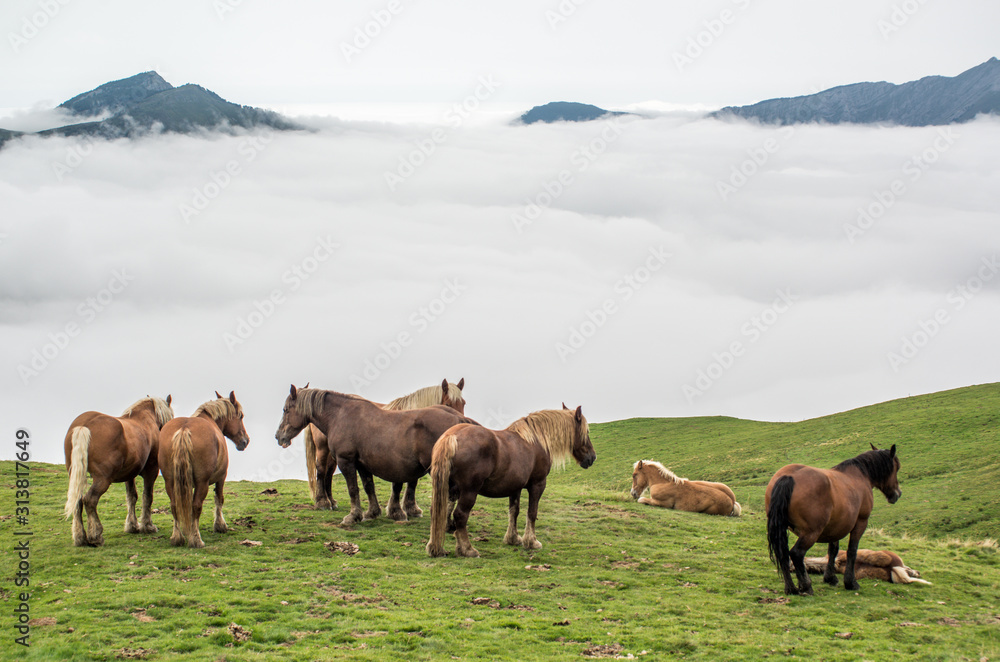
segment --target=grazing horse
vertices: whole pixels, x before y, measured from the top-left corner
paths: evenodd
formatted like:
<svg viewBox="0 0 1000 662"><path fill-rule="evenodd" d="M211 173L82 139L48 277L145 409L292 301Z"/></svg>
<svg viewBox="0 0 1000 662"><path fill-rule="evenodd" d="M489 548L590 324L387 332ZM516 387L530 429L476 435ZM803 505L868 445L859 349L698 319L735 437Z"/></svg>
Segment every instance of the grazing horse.
<svg viewBox="0 0 1000 662"><path fill-rule="evenodd" d="M672 509L716 515L741 516L741 507L731 489L723 483L689 480L678 476L658 462L647 460L641 460L635 463L633 470L631 496L641 503ZM640 497L648 486L651 498Z"/></svg>
<svg viewBox="0 0 1000 662"><path fill-rule="evenodd" d="M65 511L66 519L72 518L72 537L75 546L103 546L103 527L97 513L97 503L112 483L126 482L127 514L124 532L153 532L157 530L151 519L151 507L154 483L158 474L157 451L159 430L173 417L170 395L164 400L154 397L141 399L125 410L120 418L92 411L79 415L71 424L64 441L65 463L70 476ZM137 521L135 510L137 499L135 477L142 474L144 486L141 519ZM85 533L83 522L83 508L89 517ZM92 483L88 491L86 482L89 472Z"/></svg>
<svg viewBox="0 0 1000 662"><path fill-rule="evenodd" d="M204 502L211 484L215 486L215 508L214 531L224 534L228 529L222 513L224 498L224 485L228 468L228 450L224 436L232 440L239 452L247 447L249 440L243 421L244 412L233 391L227 399L216 391L217 399L202 403L190 418L181 417L173 419L160 431L159 448L159 465L163 472L165 487L170 500L173 526L170 542L176 546L183 545L186 539L188 546L194 548L205 547L198 528Z"/></svg>
<svg viewBox="0 0 1000 662"><path fill-rule="evenodd" d="M828 563L822 580L833 587L838 583L835 565L841 539L850 534L844 570L844 585L847 590L859 590L855 575L855 564L859 541L866 528L873 506L873 488L881 490L891 505L902 495L896 478L900 464L894 444L889 450L877 449L873 444L871 449L828 470L796 464L784 466L772 477L766 489L765 504L769 553L783 577L785 594L812 595L813 591L803 560L807 551L817 542L828 543ZM790 528L799 538L789 551L787 532ZM798 589L793 583L789 568L791 560L798 579Z"/></svg>
<svg viewBox="0 0 1000 662"><path fill-rule="evenodd" d="M580 407L573 411L565 408L561 410L545 410L530 414L514 422L504 430L496 431L477 426L458 425L447 430L435 445L431 469L432 485L432 516L430 537L426 549L431 557L446 556L443 544L451 500L455 502L453 516L457 555L478 558L479 553L471 544L467 527L468 518L478 496L509 499L509 520L504 542L510 545L521 545L528 550L540 549L543 545L536 539L535 526L539 501L546 486L547 477L554 462L563 464L571 455L583 469L593 465L596 455L590 440L588 425ZM523 537L517 534L517 525L521 492L528 490L528 514Z"/></svg>
<svg viewBox="0 0 1000 662"><path fill-rule="evenodd" d="M381 511L373 491L369 494L369 510L362 514L357 483L357 474L379 477L394 484L394 494L389 506L391 512L401 511L395 486L404 483L414 483L428 471L435 442L445 430L459 423L478 424L449 407L438 405L412 410L388 411L359 396L317 389L297 389L293 384L283 406L283 415L275 436L280 446L288 447L293 439L307 424L312 423L328 437L328 445L344 478L351 500L351 511L341 520L344 526L377 517Z"/></svg>
<svg viewBox="0 0 1000 662"><path fill-rule="evenodd" d="M305 444L307 469L311 495L317 509L335 510L338 504L332 495L332 478L337 467L334 455L330 453L327 437L315 425L309 424L303 434ZM410 394L396 399L387 404L372 403L386 410L397 411L416 409L438 404L450 407L463 415L466 403L462 394L464 383L463 377L456 385L443 380L442 384L422 388ZM390 498L388 516L393 519L405 520L409 517L421 517L422 511L416 504L415 497L416 481L408 484L401 509L397 506L402 484L393 484L394 498ZM359 471L363 485L370 501L377 500L371 475L366 472Z"/></svg>

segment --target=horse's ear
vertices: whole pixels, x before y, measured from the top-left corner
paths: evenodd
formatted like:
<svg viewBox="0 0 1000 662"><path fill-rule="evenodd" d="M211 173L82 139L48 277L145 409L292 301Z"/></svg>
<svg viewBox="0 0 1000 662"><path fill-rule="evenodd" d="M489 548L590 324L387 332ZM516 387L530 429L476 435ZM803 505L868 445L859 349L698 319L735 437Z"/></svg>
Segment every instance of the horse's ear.
<svg viewBox="0 0 1000 662"><path fill-rule="evenodd" d="M870 447L871 445L872 450L878 450L878 449L874 444L870 442Z"/></svg>
<svg viewBox="0 0 1000 662"><path fill-rule="evenodd" d="M165 401L168 406L171 404L172 400L172 398L170 394L168 394L165 400Z"/></svg>
<svg viewBox="0 0 1000 662"><path fill-rule="evenodd" d="M895 455L896 450L896 446L897 445L893 444L890 449L890 459L894 457Z"/></svg>
<svg viewBox="0 0 1000 662"><path fill-rule="evenodd" d="M215 394L218 400L219 399L223 399L224 395L223 397L217 390L215 390Z"/></svg>
<svg viewBox="0 0 1000 662"><path fill-rule="evenodd" d="M234 390L230 392L229 398L230 402L234 405L238 404L237 403Z"/></svg>
<svg viewBox="0 0 1000 662"><path fill-rule="evenodd" d="M461 378L457 385L457 386L459 390L463 390L464 388L464 378L465 377Z"/></svg>
<svg viewBox="0 0 1000 662"><path fill-rule="evenodd" d="M293 383L290 388L290 397L294 399L295 397L296 399L297 391L297 390Z"/></svg>
<svg viewBox="0 0 1000 662"><path fill-rule="evenodd" d="M309 387L310 382L307 382L305 386L301 388L305 389L308 389Z"/></svg>
<svg viewBox="0 0 1000 662"><path fill-rule="evenodd" d="M643 465L643 461L641 460L640 460L636 463L635 468L637 470L642 469Z"/></svg>
<svg viewBox="0 0 1000 662"><path fill-rule="evenodd" d="M442 389L443 396L447 396L449 389L449 385L447 379L448 378L444 378L441 385Z"/></svg>
<svg viewBox="0 0 1000 662"><path fill-rule="evenodd" d="M569 410L569 408L564 404L566 403L562 402L562 409L565 410Z"/></svg>
<svg viewBox="0 0 1000 662"><path fill-rule="evenodd" d="M578 406L575 412L575 418L578 423L582 421L583 417L582 412L582 405Z"/></svg>

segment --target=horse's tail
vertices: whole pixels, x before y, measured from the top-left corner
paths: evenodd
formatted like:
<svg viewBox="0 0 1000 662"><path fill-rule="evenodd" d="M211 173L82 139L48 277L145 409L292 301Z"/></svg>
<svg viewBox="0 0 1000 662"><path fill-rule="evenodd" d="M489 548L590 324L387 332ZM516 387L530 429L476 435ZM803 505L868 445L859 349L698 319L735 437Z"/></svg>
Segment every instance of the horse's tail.
<svg viewBox="0 0 1000 662"><path fill-rule="evenodd" d="M734 500L732 512L730 514L731 517L739 517L742 513L742 509L740 504Z"/></svg>
<svg viewBox="0 0 1000 662"><path fill-rule="evenodd" d="M433 449L430 473L432 485L431 523L429 540L426 547L428 554L434 557L444 556L446 553L443 546L448 514L448 507L449 485L452 463L457 447L457 434L448 434L437 441Z"/></svg>
<svg viewBox="0 0 1000 662"><path fill-rule="evenodd" d="M312 430L313 426L308 423L303 434L305 446L305 452L310 494L315 503L320 490L316 474L316 446Z"/></svg>
<svg viewBox="0 0 1000 662"><path fill-rule="evenodd" d="M788 511L795 482L793 476L787 475L779 478L774 485L767 514L767 533L769 552L770 557L780 571L789 567L788 531L789 523Z"/></svg>
<svg viewBox="0 0 1000 662"><path fill-rule="evenodd" d="M184 427L172 436L172 471L174 511L180 531L183 536L188 537L191 533L193 522L194 479L192 461L193 450L191 432Z"/></svg>
<svg viewBox="0 0 1000 662"><path fill-rule="evenodd" d="M89 447L91 440L91 431L86 426L76 426L71 433L71 447L69 469L69 483L66 502L64 511L66 519L72 518L80 502L86 493L87 489L87 476L89 452Z"/></svg>

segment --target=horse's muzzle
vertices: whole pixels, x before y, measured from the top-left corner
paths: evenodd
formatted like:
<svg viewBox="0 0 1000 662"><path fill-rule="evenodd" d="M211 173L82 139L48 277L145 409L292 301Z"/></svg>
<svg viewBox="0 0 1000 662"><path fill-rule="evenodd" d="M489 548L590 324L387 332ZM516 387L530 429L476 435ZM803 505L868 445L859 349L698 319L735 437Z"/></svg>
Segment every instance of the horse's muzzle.
<svg viewBox="0 0 1000 662"><path fill-rule="evenodd" d="M898 501L901 496L901 490L896 490L893 494L887 497L888 503L890 504L894 504Z"/></svg>
<svg viewBox="0 0 1000 662"><path fill-rule="evenodd" d="M286 448L290 446L291 442L291 440L282 440L282 438L278 435L275 436L275 437L279 446L283 448Z"/></svg>

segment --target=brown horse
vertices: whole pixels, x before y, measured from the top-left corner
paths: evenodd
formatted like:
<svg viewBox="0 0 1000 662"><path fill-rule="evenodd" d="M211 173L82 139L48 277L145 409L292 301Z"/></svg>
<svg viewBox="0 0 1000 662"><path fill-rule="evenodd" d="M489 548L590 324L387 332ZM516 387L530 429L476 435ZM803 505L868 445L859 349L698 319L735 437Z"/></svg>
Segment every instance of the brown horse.
<svg viewBox="0 0 1000 662"><path fill-rule="evenodd" d="M307 424L312 423L328 437L328 445L344 478L351 500L351 511L342 520L342 525L350 525L363 519L374 519L381 511L373 491L369 495L369 510L362 514L356 476L375 476L395 484L414 483L428 471L435 442L445 430L458 423L477 424L453 409L440 405L405 411L388 411L361 397L317 389L297 389L293 384L283 407L283 415L275 436L280 446L288 447L293 439ZM397 490L389 504L390 510L399 509Z"/></svg>
<svg viewBox="0 0 1000 662"><path fill-rule="evenodd" d="M158 474L157 451L159 429L173 417L169 394L165 400L153 397L141 399L125 410L120 418L92 411L79 415L71 424L64 441L65 462L70 477L65 510L66 519L72 518L72 537L75 546L99 546L103 544L103 527L97 513L97 503L112 483L125 482L127 499L126 533L157 531L151 520L151 507L154 483ZM135 511L137 496L135 477L142 475L144 487L141 520L137 521ZM85 533L82 514L85 507L88 519ZM87 473L93 482L87 490Z"/></svg>
<svg viewBox="0 0 1000 662"><path fill-rule="evenodd" d="M731 489L723 483L702 481L692 481L678 476L658 462L647 460L641 460L635 463L633 470L631 496L640 503L672 509L716 515L741 516L741 507ZM648 487L651 498L640 497Z"/></svg>
<svg viewBox="0 0 1000 662"><path fill-rule="evenodd" d="M540 549L543 545L536 539L535 526L539 501L546 486L547 477L554 462L564 463L571 455L583 469L593 465L596 455L590 440L588 424L579 406L574 412L566 408L562 410L545 410L530 414L514 422L504 430L496 431L477 426L458 425L447 430L435 446L431 468L432 486L432 517L430 538L425 549L431 557L445 556L443 543L451 502L455 502L453 516L457 555L478 558L479 552L471 546L467 526L468 518L478 496L509 499L509 524L503 541L510 545L521 545L528 550ZM523 537L518 535L517 528L521 491L526 489L528 493L528 514Z"/></svg>
<svg viewBox="0 0 1000 662"><path fill-rule="evenodd" d="M233 391L226 399L216 391L217 399L202 404L190 418L175 418L162 428L160 433L158 457L171 507L173 526L170 542L176 546L183 545L186 539L188 546L194 548L205 547L198 528L204 502L211 484L215 486L215 508L214 531L225 534L227 527L222 511L224 500L224 485L228 468L228 450L224 436L231 439L239 452L247 447L249 440L243 421L244 412Z"/></svg>
<svg viewBox="0 0 1000 662"><path fill-rule="evenodd" d="M774 475L766 488L765 499L769 553L783 577L785 593L811 595L813 591L803 560L807 551L817 542L828 543L828 561L823 580L834 587L838 581L835 571L840 539L850 534L844 572L844 585L847 590L859 590L855 575L855 563L859 541L866 528L873 505L872 489L878 488L892 505L902 496L896 479L900 464L894 444L889 450L880 450L872 445L872 449L842 463L829 470L795 464L785 466ZM789 551L787 532L790 528L799 538ZM798 589L793 583L789 568L791 560L798 579Z"/></svg>
<svg viewBox="0 0 1000 662"><path fill-rule="evenodd" d="M868 578L900 584L917 583L930 585L930 582L920 578L920 573L906 565L898 555L888 550L878 550L858 549L855 561L855 579L863 579ZM817 574L824 573L829 562L828 557L805 557L804 562L807 572ZM837 555L835 563L835 571L842 574L845 570L847 552L842 550Z"/></svg>
<svg viewBox="0 0 1000 662"><path fill-rule="evenodd" d="M311 494L317 509L337 509L337 503L332 494L332 479L337 467L334 454L330 453L327 437L315 425L309 424L303 432L306 452L307 471ZM416 409L439 404L453 408L460 414L464 414L465 402L462 393L464 382L463 378L455 385L444 379L441 384L422 388L410 394L396 399L386 404L372 403L386 410L397 411ZM390 498L388 516L396 520L405 520L409 517L421 517L422 511L415 503L416 482L407 484L407 490L401 509L398 505L402 484L393 484L393 497ZM366 472L358 471L369 501L377 500L371 475Z"/></svg>

